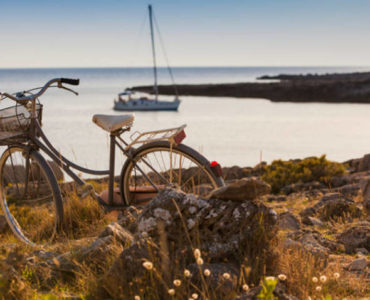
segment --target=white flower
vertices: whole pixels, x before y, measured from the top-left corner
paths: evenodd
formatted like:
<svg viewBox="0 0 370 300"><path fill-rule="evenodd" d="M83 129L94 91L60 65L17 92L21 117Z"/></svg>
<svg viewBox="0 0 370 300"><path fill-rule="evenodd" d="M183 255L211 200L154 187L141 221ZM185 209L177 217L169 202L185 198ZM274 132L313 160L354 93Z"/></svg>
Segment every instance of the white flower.
<svg viewBox="0 0 370 300"><path fill-rule="evenodd" d="M177 279L176 278L173 282L173 284L177 287L179 287L181 285L181 281Z"/></svg>
<svg viewBox="0 0 370 300"><path fill-rule="evenodd" d="M198 299L198 294L197 293L193 293L192 295L192 299Z"/></svg>
<svg viewBox="0 0 370 300"><path fill-rule="evenodd" d="M318 286L314 289L319 292L322 290L322 287L320 286Z"/></svg>
<svg viewBox="0 0 370 300"><path fill-rule="evenodd" d="M321 275L323 276L320 276L320 280L323 284L324 283L327 281L327 277L325 275Z"/></svg>
<svg viewBox="0 0 370 300"><path fill-rule="evenodd" d="M227 280L230 279L230 274L228 273L223 273L223 278Z"/></svg>
<svg viewBox="0 0 370 300"><path fill-rule="evenodd" d="M152 270L153 268L153 264L151 262L147 261L146 262L142 262L144 263L142 264L144 268L148 270Z"/></svg>
<svg viewBox="0 0 370 300"><path fill-rule="evenodd" d="M287 277L285 274L279 274L278 277L279 280L284 281L288 278Z"/></svg>
<svg viewBox="0 0 370 300"><path fill-rule="evenodd" d="M201 251L199 249L195 249L193 253L194 253L194 257L197 259L201 257Z"/></svg>
<svg viewBox="0 0 370 300"><path fill-rule="evenodd" d="M203 260L200 256L199 258L197 258L196 262L198 265L202 265L203 264Z"/></svg>
<svg viewBox="0 0 370 300"><path fill-rule="evenodd" d="M140 300L141 299L140 296L136 295L135 294L134 300Z"/></svg>
<svg viewBox="0 0 370 300"><path fill-rule="evenodd" d="M192 276L191 272L187 269L185 269L184 272L184 276L187 277L191 277Z"/></svg>
<svg viewBox="0 0 370 300"><path fill-rule="evenodd" d="M319 282L318 281L318 278L316 277L312 277L312 281L315 283Z"/></svg>
<svg viewBox="0 0 370 300"><path fill-rule="evenodd" d="M337 272L333 274L335 279L338 279L340 276L341 275Z"/></svg>
<svg viewBox="0 0 370 300"><path fill-rule="evenodd" d="M175 290L173 289L169 289L168 292L168 294L172 296L175 295Z"/></svg>
<svg viewBox="0 0 370 300"><path fill-rule="evenodd" d="M249 286L246 284L245 283L242 287L242 288L244 291L248 291L249 290Z"/></svg>
<svg viewBox="0 0 370 300"><path fill-rule="evenodd" d="M209 269L205 269L204 271L204 275L208 277L208 275L209 277L211 273Z"/></svg>
<svg viewBox="0 0 370 300"><path fill-rule="evenodd" d="M145 231L144 230L141 234L143 238L147 238L148 237L148 233Z"/></svg>

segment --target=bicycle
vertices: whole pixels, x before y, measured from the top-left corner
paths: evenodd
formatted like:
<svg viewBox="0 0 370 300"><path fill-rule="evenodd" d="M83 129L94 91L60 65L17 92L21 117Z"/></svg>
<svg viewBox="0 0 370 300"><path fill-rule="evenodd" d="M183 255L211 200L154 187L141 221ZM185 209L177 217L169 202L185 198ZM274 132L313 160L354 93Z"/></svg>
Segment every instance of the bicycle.
<svg viewBox="0 0 370 300"><path fill-rule="evenodd" d="M181 143L186 136L184 129L186 125L173 128L141 133L135 131L130 137L132 141L125 141L122 137L123 133L130 131L134 121L134 114L116 115L93 115L93 122L110 134L109 170L93 170L82 167L72 162L59 153L46 136L41 127L43 105L38 101L49 87L61 88L78 95L78 93L62 84L79 85L79 79L57 78L49 81L42 87L14 94L0 93L1 100L8 98L15 101L16 105L0 110L0 145L8 147L0 157L0 204L7 221L14 234L22 241L30 245L47 244L54 241L63 221L63 200L61 190L55 174L59 168L69 175L77 185L77 194L82 198L90 194L107 210L123 209L132 204L138 205L147 203L166 187L173 187L202 196L206 195L210 190L224 185L220 164L216 162L211 163L203 156L193 149ZM108 203L104 202L91 186L78 176L72 169L88 174L104 176L108 175ZM116 146L126 158L119 177L119 185L122 204L118 205L113 202ZM46 154L54 163L48 162L41 153Z"/></svg>

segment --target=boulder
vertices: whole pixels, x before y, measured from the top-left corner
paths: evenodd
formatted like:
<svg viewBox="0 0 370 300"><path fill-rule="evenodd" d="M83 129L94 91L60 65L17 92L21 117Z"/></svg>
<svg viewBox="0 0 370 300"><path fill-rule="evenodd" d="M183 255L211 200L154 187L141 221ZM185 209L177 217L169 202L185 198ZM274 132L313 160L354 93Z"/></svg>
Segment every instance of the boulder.
<svg viewBox="0 0 370 300"><path fill-rule="evenodd" d="M361 271L365 269L369 264L369 263L365 257L361 258L360 258L353 261L345 267L350 271Z"/></svg>
<svg viewBox="0 0 370 300"><path fill-rule="evenodd" d="M285 212L278 215L278 226L280 229L289 230L299 230L301 226L300 222L296 216L289 212Z"/></svg>
<svg viewBox="0 0 370 300"><path fill-rule="evenodd" d="M234 285L234 278L246 258L252 271L249 280L257 284L261 275L274 265L275 254L273 248L276 235L276 228L277 214L271 209L259 202L250 200L241 201L213 198L207 200L199 198L194 195L171 189L164 189L149 203L145 207L138 217L136 223L133 243L123 251L103 278L97 292L100 298L112 298L129 292L129 283L138 280L146 280L148 272L142 265L144 261L150 261L156 270L160 269L160 273L165 276L158 282L158 286L163 286L163 280L170 286L177 273L183 274L184 270L176 270L175 266L188 266L195 263L193 248L200 248L204 262L212 267L217 278L226 269L231 272L233 282L225 283L224 292L229 291ZM235 195L232 190L231 198ZM267 270L263 267L267 265Z"/></svg>
<svg viewBox="0 0 370 300"><path fill-rule="evenodd" d="M358 208L354 202L341 199L337 199L335 200L330 200L322 203L322 206L319 207L317 211L321 220L326 221L333 220L337 220L341 218L345 218L349 217L354 218L358 218L361 216L362 212L360 208Z"/></svg>
<svg viewBox="0 0 370 300"><path fill-rule="evenodd" d="M361 158L358 164L357 172L365 171L370 170L370 154L365 154L363 158Z"/></svg>
<svg viewBox="0 0 370 300"><path fill-rule="evenodd" d="M268 194L271 190L270 185L263 181L255 177L248 178L243 178L232 183L226 186L218 188L211 193L208 198L211 199L216 199L226 200L239 201L243 202L244 201L253 200L263 195Z"/></svg>
<svg viewBox="0 0 370 300"><path fill-rule="evenodd" d="M306 225L313 226L323 227L324 225L324 223L320 220L314 217L306 216L302 218L302 223Z"/></svg>
<svg viewBox="0 0 370 300"><path fill-rule="evenodd" d="M291 184L286 186L281 189L281 192L287 195L294 193L305 191L318 190L328 188L323 184L319 182L315 181L313 182L301 183L297 183Z"/></svg>
<svg viewBox="0 0 370 300"><path fill-rule="evenodd" d="M359 222L353 225L349 228L337 236L337 241L345 245L346 252L350 253L354 253L357 248L364 248L368 251L370 251L370 222L365 221L363 222Z"/></svg>
<svg viewBox="0 0 370 300"><path fill-rule="evenodd" d="M363 202L363 206L366 212L370 215L370 177L365 177L360 183L361 188L362 192Z"/></svg>
<svg viewBox="0 0 370 300"><path fill-rule="evenodd" d="M215 293L212 298L217 299L221 299L225 298L233 292L236 288L238 284L239 276L239 271L238 267L232 264L222 263L216 263L214 264L205 264L200 267L196 264L190 264L187 268L192 273L191 282L196 286L201 286L202 282L202 277L200 273L201 271L211 294ZM207 268L210 272L210 276L204 276L204 272ZM224 273L228 273L231 277L229 279L225 279L223 276Z"/></svg>

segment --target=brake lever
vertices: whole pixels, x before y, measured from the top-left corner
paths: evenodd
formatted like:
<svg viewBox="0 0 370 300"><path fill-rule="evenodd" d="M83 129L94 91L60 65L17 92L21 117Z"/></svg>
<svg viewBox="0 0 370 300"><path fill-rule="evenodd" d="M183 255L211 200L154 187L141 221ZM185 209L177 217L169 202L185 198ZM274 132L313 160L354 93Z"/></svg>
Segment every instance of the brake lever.
<svg viewBox="0 0 370 300"><path fill-rule="evenodd" d="M77 96L79 95L79 93L71 89L64 86L60 83L58 84L58 88L60 88L64 89L73 93Z"/></svg>

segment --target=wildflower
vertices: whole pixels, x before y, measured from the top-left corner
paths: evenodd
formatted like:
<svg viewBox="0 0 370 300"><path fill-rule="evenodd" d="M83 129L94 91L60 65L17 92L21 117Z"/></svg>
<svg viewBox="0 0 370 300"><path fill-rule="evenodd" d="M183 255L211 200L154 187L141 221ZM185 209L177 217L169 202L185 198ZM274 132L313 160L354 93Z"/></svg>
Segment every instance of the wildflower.
<svg viewBox="0 0 370 300"><path fill-rule="evenodd" d="M277 279L273 276L268 276L264 278L266 279L264 280L269 281L273 281Z"/></svg>
<svg viewBox="0 0 370 300"><path fill-rule="evenodd" d="M191 277L191 272L187 269L185 269L184 272L184 276L187 277Z"/></svg>
<svg viewBox="0 0 370 300"><path fill-rule="evenodd" d="M145 231L144 230L141 234L143 238L147 238L148 237L148 233Z"/></svg>
<svg viewBox="0 0 370 300"><path fill-rule="evenodd" d="M320 280L323 284L324 283L327 281L327 277L325 275L321 275L323 276L320 276Z"/></svg>
<svg viewBox="0 0 370 300"><path fill-rule="evenodd" d="M230 279L230 274L228 273L223 273L223 278L227 280Z"/></svg>
<svg viewBox="0 0 370 300"><path fill-rule="evenodd" d="M336 272L333 274L335 279L338 279L340 276L341 275L337 272Z"/></svg>
<svg viewBox="0 0 370 300"><path fill-rule="evenodd" d="M317 286L316 289L316 291L320 292L322 289L322 287L321 286Z"/></svg>
<svg viewBox="0 0 370 300"><path fill-rule="evenodd" d="M144 268L148 270L152 270L153 266L153 264L151 262L147 261L142 264Z"/></svg>
<svg viewBox="0 0 370 300"><path fill-rule="evenodd" d="M242 287L242 288L244 291L248 291L249 290L249 286L246 284L245 283Z"/></svg>
<svg viewBox="0 0 370 300"><path fill-rule="evenodd" d="M208 275L209 277L211 273L209 269L205 269L204 271L204 275L208 277Z"/></svg>
<svg viewBox="0 0 370 300"><path fill-rule="evenodd" d="M193 293L192 295L192 299L198 299L198 294L197 293Z"/></svg>
<svg viewBox="0 0 370 300"><path fill-rule="evenodd" d="M318 282L318 278L317 277L313 277L312 280L315 284L316 283Z"/></svg>
<svg viewBox="0 0 370 300"><path fill-rule="evenodd" d="M197 259L201 257L201 253L199 249L195 249L194 252L194 257Z"/></svg>
<svg viewBox="0 0 370 300"><path fill-rule="evenodd" d="M140 296L136 295L135 294L134 300L140 300Z"/></svg>
<svg viewBox="0 0 370 300"><path fill-rule="evenodd" d="M202 265L203 264L203 260L200 256L199 258L197 258L196 262L198 265Z"/></svg>
<svg viewBox="0 0 370 300"><path fill-rule="evenodd" d="M172 296L175 295L175 290L173 289L169 289L168 292L168 294Z"/></svg>
<svg viewBox="0 0 370 300"><path fill-rule="evenodd" d="M177 287L179 287L181 285L181 281L177 279L176 278L173 282L173 284Z"/></svg>
<svg viewBox="0 0 370 300"><path fill-rule="evenodd" d="M279 274L278 277L279 280L284 281L288 278L287 277L285 274Z"/></svg>

